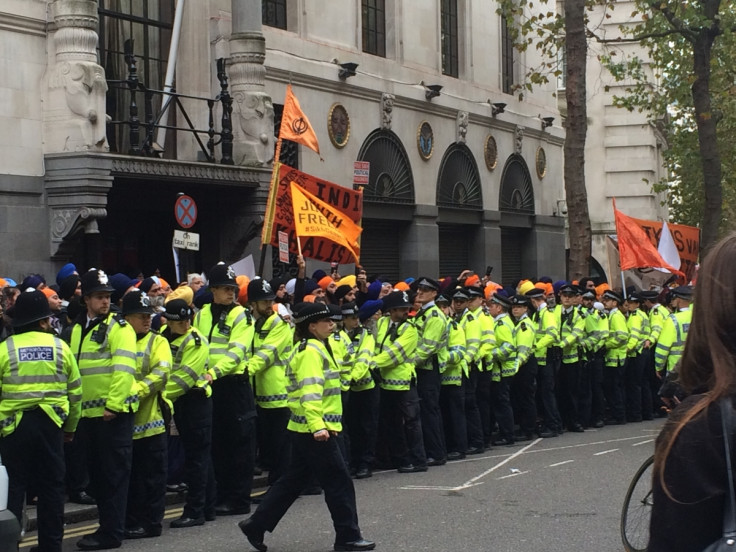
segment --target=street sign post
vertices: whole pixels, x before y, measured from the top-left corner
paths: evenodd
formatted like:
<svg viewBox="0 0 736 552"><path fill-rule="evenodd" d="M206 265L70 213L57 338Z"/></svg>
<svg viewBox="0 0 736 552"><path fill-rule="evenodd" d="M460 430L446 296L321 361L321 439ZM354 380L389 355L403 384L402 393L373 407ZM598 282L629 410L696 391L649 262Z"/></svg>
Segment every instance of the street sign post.
<svg viewBox="0 0 736 552"><path fill-rule="evenodd" d="M196 223L198 212L197 206L193 198L187 195L180 195L175 202L174 210L176 221L182 228L187 229L191 228Z"/></svg>

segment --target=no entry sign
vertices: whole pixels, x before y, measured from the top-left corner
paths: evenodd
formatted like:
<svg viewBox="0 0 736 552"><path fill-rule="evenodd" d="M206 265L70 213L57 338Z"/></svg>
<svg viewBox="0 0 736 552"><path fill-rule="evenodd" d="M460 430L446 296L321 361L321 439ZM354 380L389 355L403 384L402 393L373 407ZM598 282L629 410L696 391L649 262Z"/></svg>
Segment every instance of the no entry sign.
<svg viewBox="0 0 736 552"><path fill-rule="evenodd" d="M196 223L198 211L195 201L189 195L182 195L177 198L174 208L175 217L178 224L183 228L187 229L192 227Z"/></svg>

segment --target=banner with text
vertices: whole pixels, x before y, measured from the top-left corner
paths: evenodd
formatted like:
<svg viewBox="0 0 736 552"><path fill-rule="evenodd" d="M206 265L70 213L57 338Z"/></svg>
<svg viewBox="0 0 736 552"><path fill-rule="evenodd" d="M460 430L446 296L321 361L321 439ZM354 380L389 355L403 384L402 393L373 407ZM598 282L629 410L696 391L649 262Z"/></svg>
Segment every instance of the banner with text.
<svg viewBox="0 0 736 552"><path fill-rule="evenodd" d="M680 270L685 274L688 281L692 279L695 273L695 268L698 262L700 233L700 228L683 225L667 223L678 251L681 262ZM638 224L644 231L654 246L657 247L659 243L663 226L662 222L634 218L630 216L630 219Z"/></svg>
<svg viewBox="0 0 736 552"><path fill-rule="evenodd" d="M278 248L278 231L286 232L289 236L289 252L298 253L294 221L294 211L291 200L290 183L294 182L324 203L331 209L350 220L354 224L359 225L362 217L362 191L350 189L299 171L291 167L282 164L275 170L276 176L273 185L277 185L275 208L270 244ZM342 265L354 262L353 254L347 247L323 237L310 236L302 239L301 246L304 257L327 262L337 262Z"/></svg>

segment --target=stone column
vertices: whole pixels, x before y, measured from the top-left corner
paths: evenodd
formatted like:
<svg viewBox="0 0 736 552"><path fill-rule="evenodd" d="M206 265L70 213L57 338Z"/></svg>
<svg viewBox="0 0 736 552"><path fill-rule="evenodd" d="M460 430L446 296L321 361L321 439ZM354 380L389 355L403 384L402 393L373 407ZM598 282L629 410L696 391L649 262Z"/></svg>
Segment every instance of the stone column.
<svg viewBox="0 0 736 552"><path fill-rule="evenodd" d="M499 283L502 270L501 263L501 232L499 227L500 215L497 211L489 211L487 210L483 212L482 221L474 240L470 245L470 259L477 264L477 271L487 266L495 267L491 279Z"/></svg>
<svg viewBox="0 0 736 552"><path fill-rule="evenodd" d="M412 276L436 276L439 272L439 229L437 225L438 208L433 205L423 205L415 205L414 217L411 225L408 229L407 234L401 244L401 277Z"/></svg>
<svg viewBox="0 0 736 552"><path fill-rule="evenodd" d="M50 45L53 57L50 61L46 76L48 92L44 115L45 133L45 153L96 151L106 151L108 147L106 139L106 98L107 86L103 68L97 63L98 23L97 4L96 0L56 0L50 5L55 29Z"/></svg>
<svg viewBox="0 0 736 552"><path fill-rule="evenodd" d="M236 165L249 166L266 166L272 161L274 152L274 114L272 100L265 91L265 39L262 32L262 13L261 0L231 0L232 12L232 30L230 40L230 62L228 70L233 100L233 158Z"/></svg>

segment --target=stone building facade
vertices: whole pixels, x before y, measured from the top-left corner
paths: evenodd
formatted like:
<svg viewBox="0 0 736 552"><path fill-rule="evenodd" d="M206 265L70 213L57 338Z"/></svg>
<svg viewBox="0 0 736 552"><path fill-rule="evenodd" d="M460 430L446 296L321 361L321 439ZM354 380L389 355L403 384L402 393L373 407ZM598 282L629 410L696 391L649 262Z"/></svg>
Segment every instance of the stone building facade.
<svg viewBox="0 0 736 552"><path fill-rule="evenodd" d="M345 186L353 186L354 161L370 161L370 180L365 189L362 261L369 271L396 279L418 274L449 275L467 267L480 271L492 265L494 279L508 283L523 275L565 277L565 218L559 204L564 197L562 170L564 132L554 83L520 97L510 92L535 54L513 52L496 7L480 0L347 0L191 0L184 2L175 76L176 99L161 116L169 96L145 91L163 89L176 10L175 0L54 0L5 0L0 8L0 82L3 153L0 180L0 274L17 278L34 270L53 274L59 265L70 260L82 267L102 266L111 271L159 270L173 280L171 241L176 224L173 206L178 194L187 193L198 203L198 221L190 230L200 234L200 252L181 252L182 269L201 269L222 258L231 262L250 254L259 257L259 239L281 106L289 82L317 132L323 161L308 149L287 144L280 159L304 171ZM285 269L267 259L266 273ZM595 155L608 155L617 142L610 142ZM232 123L231 143L226 118Z"/></svg>

